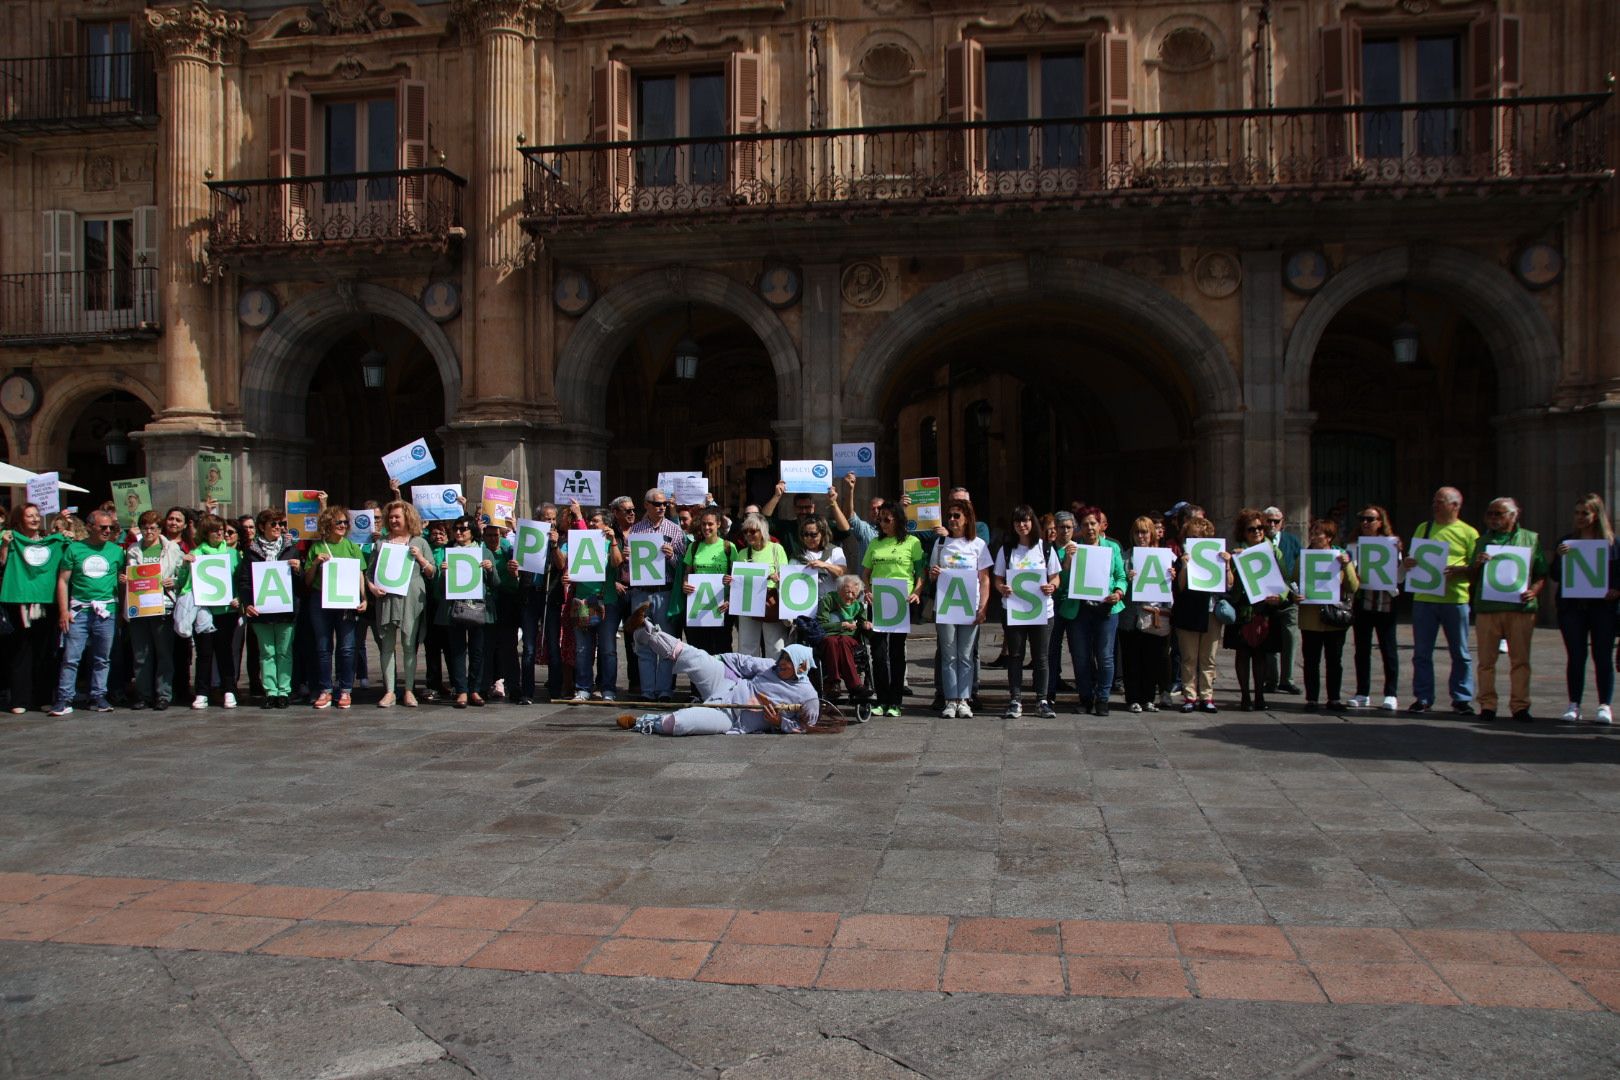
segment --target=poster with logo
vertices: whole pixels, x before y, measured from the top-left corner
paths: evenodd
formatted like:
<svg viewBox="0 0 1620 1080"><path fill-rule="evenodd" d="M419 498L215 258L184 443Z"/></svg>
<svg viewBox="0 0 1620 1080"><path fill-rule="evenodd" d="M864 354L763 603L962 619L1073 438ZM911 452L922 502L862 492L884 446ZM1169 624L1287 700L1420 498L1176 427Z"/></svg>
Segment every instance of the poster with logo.
<svg viewBox="0 0 1620 1080"><path fill-rule="evenodd" d="M139 516L152 508L149 479L144 478L129 480L112 480L110 485L120 524L126 527L131 527L137 524Z"/></svg>
<svg viewBox="0 0 1620 1080"><path fill-rule="evenodd" d="M61 510L59 473L53 471L36 475L26 482L28 500L37 506L42 516L48 516Z"/></svg>
<svg viewBox="0 0 1620 1080"><path fill-rule="evenodd" d="M834 443L832 449L833 474L838 477L852 474L858 477L876 478L875 455L875 443L865 442L863 443Z"/></svg>
<svg viewBox="0 0 1620 1080"><path fill-rule="evenodd" d="M363 546L371 542L375 534L377 525L378 511L367 509L359 509L350 511L350 522L349 539L358 545Z"/></svg>
<svg viewBox="0 0 1620 1080"><path fill-rule="evenodd" d="M285 489L283 507L287 517L287 532L295 539L302 539L314 536L318 530L318 516L321 510L320 490L300 489Z"/></svg>
<svg viewBox="0 0 1620 1080"><path fill-rule="evenodd" d="M680 505L693 505L689 503L683 503L678 496L678 491L683 480L689 483L695 479L703 482L703 476L701 472L681 470L682 471L662 471L658 473L657 487L670 499ZM702 491L707 492L706 480ZM700 495L698 503L703 501Z"/></svg>
<svg viewBox="0 0 1620 1080"><path fill-rule="evenodd" d="M573 469L555 469L554 474L554 501L561 507L575 500L584 508L601 505L601 471Z"/></svg>
<svg viewBox="0 0 1620 1080"><path fill-rule="evenodd" d="M903 493L911 500L906 508L906 525L908 532L916 532L923 529L931 530L942 525L941 481L938 476L903 480Z"/></svg>
<svg viewBox="0 0 1620 1080"><path fill-rule="evenodd" d="M441 520L450 520L462 516L460 501L462 490L460 483L445 485L414 485L411 489L411 496L413 504L424 521Z"/></svg>
<svg viewBox="0 0 1620 1080"><path fill-rule="evenodd" d="M387 474L394 483L402 485L434 470L437 466L423 437L407 445L382 456L382 463Z"/></svg>
<svg viewBox="0 0 1620 1080"><path fill-rule="evenodd" d="M830 459L814 460L784 460L780 462L780 478L786 485L786 492L792 494L806 493L813 494L825 494L831 485L832 463Z"/></svg>
<svg viewBox="0 0 1620 1080"><path fill-rule="evenodd" d="M230 503L233 497L232 458L226 453L203 451L197 454L198 483L202 501L214 500L220 503Z"/></svg>
<svg viewBox="0 0 1620 1080"><path fill-rule="evenodd" d="M482 485L481 513L491 523L509 530L516 519L515 511L518 488L517 480L484 475Z"/></svg>
<svg viewBox="0 0 1620 1080"><path fill-rule="evenodd" d="M126 616L131 619L158 616L165 615L165 600L162 584L162 564L155 562L130 565L126 571Z"/></svg>

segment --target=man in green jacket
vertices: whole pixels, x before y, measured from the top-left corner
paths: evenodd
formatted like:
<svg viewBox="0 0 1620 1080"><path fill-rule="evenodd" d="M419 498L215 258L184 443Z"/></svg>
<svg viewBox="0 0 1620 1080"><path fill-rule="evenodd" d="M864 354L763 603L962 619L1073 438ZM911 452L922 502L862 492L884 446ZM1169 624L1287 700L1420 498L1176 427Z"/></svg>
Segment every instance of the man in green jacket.
<svg viewBox="0 0 1620 1080"><path fill-rule="evenodd" d="M1486 527L1476 542L1471 561L1475 575L1478 682L1477 702L1482 720L1495 720L1498 701L1495 680L1500 641L1506 640L1510 667L1510 705L1514 720L1531 723L1529 691L1531 675L1530 651L1539 595L1548 578L1548 565L1537 534L1519 526L1520 508L1512 498L1498 498L1490 503L1485 515ZM1522 585L1514 602L1484 598L1486 579ZM1500 568L1489 565L1494 561L1515 559L1508 553L1489 554L1490 546L1529 549L1527 577L1512 560Z"/></svg>

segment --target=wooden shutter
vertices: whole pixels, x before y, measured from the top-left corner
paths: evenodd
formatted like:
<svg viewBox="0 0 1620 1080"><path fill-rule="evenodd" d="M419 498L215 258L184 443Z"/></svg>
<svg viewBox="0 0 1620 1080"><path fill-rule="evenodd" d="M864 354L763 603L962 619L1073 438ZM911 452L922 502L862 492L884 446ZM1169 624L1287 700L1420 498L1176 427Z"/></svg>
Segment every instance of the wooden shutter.
<svg viewBox="0 0 1620 1080"><path fill-rule="evenodd" d="M609 61L592 69L592 142L623 142L631 139L631 74L629 66L619 61ZM593 154L592 200L594 210L629 210L628 196L631 188L632 153L628 147Z"/></svg>
<svg viewBox="0 0 1620 1080"><path fill-rule="evenodd" d="M1103 33L1088 42L1085 52L1086 105L1088 116L1122 116L1131 113L1130 44L1127 34ZM1120 186L1129 182L1131 167L1131 129L1127 122L1090 125L1086 130L1084 153L1087 166L1095 171L1098 182L1106 186Z"/></svg>
<svg viewBox="0 0 1620 1080"><path fill-rule="evenodd" d="M739 52L728 56L726 76L728 132L732 134L757 134L763 130L763 74L762 59L759 53ZM740 202L758 202L760 143L756 142L729 143L726 154L730 194Z"/></svg>
<svg viewBox="0 0 1620 1080"><path fill-rule="evenodd" d="M1469 23L1467 39L1467 57L1469 96L1476 101L1518 97L1522 86L1522 43L1520 17L1491 14ZM1478 108L1472 109L1468 127L1471 152L1484 172L1507 175L1515 170L1515 158L1519 147L1517 115L1507 107L1490 109Z"/></svg>
<svg viewBox="0 0 1620 1080"><path fill-rule="evenodd" d="M1353 105L1360 102L1362 82L1360 28L1352 23L1326 25L1317 30L1320 103L1330 106ZM1360 159L1360 121L1349 115L1321 116L1316 140L1326 179L1339 180L1358 166Z"/></svg>
<svg viewBox="0 0 1620 1080"><path fill-rule="evenodd" d="M154 205L136 207L133 216L134 249L133 254L133 291L137 322L159 322L157 302L159 275L159 223L158 208Z"/></svg>
<svg viewBox="0 0 1620 1080"><path fill-rule="evenodd" d="M983 121L986 115L983 45L976 40L966 39L947 45L945 54L944 109L946 123ZM946 170L952 190L967 194L981 193L984 189L986 166L986 137L984 129L946 133Z"/></svg>
<svg viewBox="0 0 1620 1080"><path fill-rule="evenodd" d="M78 227L75 212L68 210L48 210L43 212L42 233L42 266L46 276L39 291L45 326L51 330L70 327L75 317L79 283L77 249Z"/></svg>
<svg viewBox="0 0 1620 1080"><path fill-rule="evenodd" d="M273 177L296 181L309 175L311 112L310 96L305 92L289 89L269 97L269 174ZM270 240L294 240L303 238L312 189L306 182L292 182L277 188L280 207L281 225L286 234Z"/></svg>
<svg viewBox="0 0 1620 1080"><path fill-rule="evenodd" d="M427 104L427 85L424 80L401 80L397 88L398 167L402 169L418 169L427 167L428 137ZM405 178L401 186L399 212L402 222L420 223L425 209L426 178L420 176Z"/></svg>

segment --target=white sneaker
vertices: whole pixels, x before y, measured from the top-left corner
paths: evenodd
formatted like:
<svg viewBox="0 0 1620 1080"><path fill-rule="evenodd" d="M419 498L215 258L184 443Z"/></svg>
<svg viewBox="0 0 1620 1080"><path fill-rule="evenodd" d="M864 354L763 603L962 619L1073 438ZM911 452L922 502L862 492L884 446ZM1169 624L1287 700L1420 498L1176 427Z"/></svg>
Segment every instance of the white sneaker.
<svg viewBox="0 0 1620 1080"><path fill-rule="evenodd" d="M1498 642L1498 652L1505 655L1509 652L1507 640L1503 639Z"/></svg>
<svg viewBox="0 0 1620 1080"><path fill-rule="evenodd" d="M957 702L956 716L959 718L970 718L974 715L968 700L961 700Z"/></svg>
<svg viewBox="0 0 1620 1080"><path fill-rule="evenodd" d="M1363 695L1355 695L1350 698L1348 702L1350 708L1355 709L1368 708L1370 704L1370 697Z"/></svg>
<svg viewBox="0 0 1620 1080"><path fill-rule="evenodd" d="M228 692L223 695L222 704L225 709L233 709L237 708L237 700L233 693Z"/></svg>
<svg viewBox="0 0 1620 1080"><path fill-rule="evenodd" d="M571 700L577 702L584 702L590 700L590 692L583 690L576 691Z"/></svg>
<svg viewBox="0 0 1620 1080"><path fill-rule="evenodd" d="M1003 714L1003 718L1011 719L1021 717L1022 713L1021 700L1013 699L1007 706Z"/></svg>
<svg viewBox="0 0 1620 1080"><path fill-rule="evenodd" d="M1580 707L1577 703L1571 702L1568 703L1564 712L1561 717L1561 722L1570 724L1579 723L1581 718Z"/></svg>
<svg viewBox="0 0 1620 1080"><path fill-rule="evenodd" d="M497 678L492 687L492 691L493 695L504 698L506 694L504 678Z"/></svg>
<svg viewBox="0 0 1620 1080"><path fill-rule="evenodd" d="M1612 713L1610 705L1606 704L1601 704L1597 709L1596 715L1592 723L1599 725L1612 725Z"/></svg>
<svg viewBox="0 0 1620 1080"><path fill-rule="evenodd" d="M1129 712L1136 714L1143 713L1143 708L1140 703L1132 702L1129 706Z"/></svg>
<svg viewBox="0 0 1620 1080"><path fill-rule="evenodd" d="M209 704L207 695L197 695L192 702L191 709L198 710L206 709Z"/></svg>
<svg viewBox="0 0 1620 1080"><path fill-rule="evenodd" d="M612 701L616 700L616 693L613 691L604 691L599 695L601 700L608 701Z"/></svg>
<svg viewBox="0 0 1620 1080"><path fill-rule="evenodd" d="M959 715L956 701L947 701L941 711L941 718L955 718Z"/></svg>
<svg viewBox="0 0 1620 1080"><path fill-rule="evenodd" d="M1394 712L1399 710L1399 704L1398 699L1394 696L1385 696L1382 701L1381 708L1386 711Z"/></svg>

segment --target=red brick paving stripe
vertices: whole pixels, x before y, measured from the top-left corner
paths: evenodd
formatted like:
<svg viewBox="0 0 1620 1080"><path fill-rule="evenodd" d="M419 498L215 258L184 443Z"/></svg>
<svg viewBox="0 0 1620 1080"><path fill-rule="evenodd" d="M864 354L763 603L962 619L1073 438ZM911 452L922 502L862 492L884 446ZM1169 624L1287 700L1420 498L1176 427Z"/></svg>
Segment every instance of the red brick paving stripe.
<svg viewBox="0 0 1620 1080"><path fill-rule="evenodd" d="M612 905L379 891L355 891L217 882L0 873L0 940L173 949L540 972L569 972L738 984L858 990L903 990L1174 999L1196 996L1237 1000L1477 1006L1620 1012L1620 935L1531 931L1433 930L993 918Z"/></svg>

